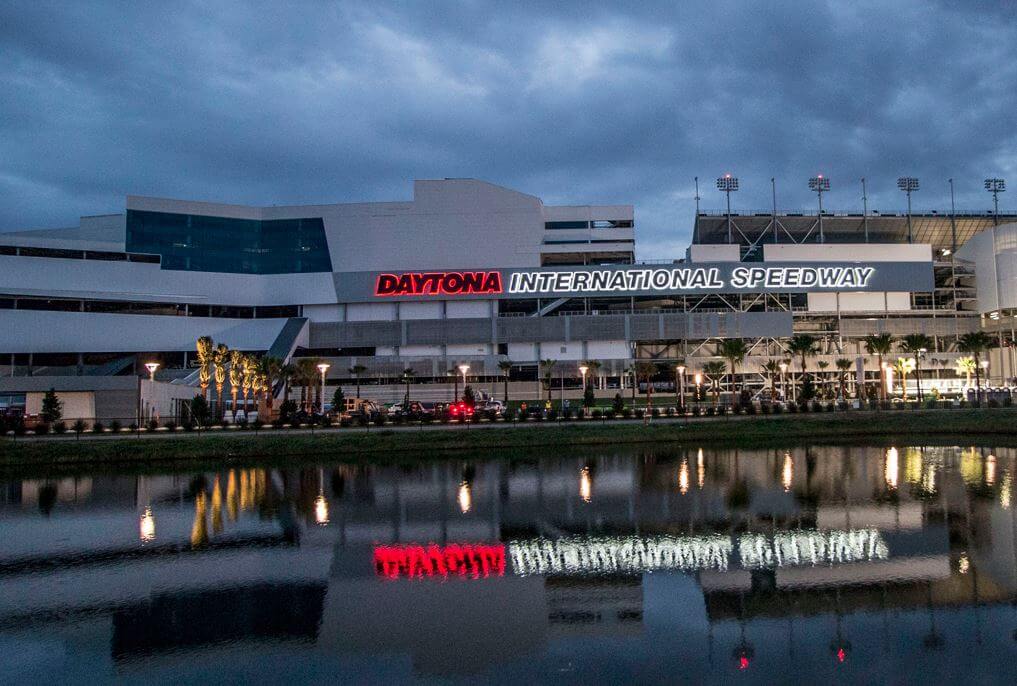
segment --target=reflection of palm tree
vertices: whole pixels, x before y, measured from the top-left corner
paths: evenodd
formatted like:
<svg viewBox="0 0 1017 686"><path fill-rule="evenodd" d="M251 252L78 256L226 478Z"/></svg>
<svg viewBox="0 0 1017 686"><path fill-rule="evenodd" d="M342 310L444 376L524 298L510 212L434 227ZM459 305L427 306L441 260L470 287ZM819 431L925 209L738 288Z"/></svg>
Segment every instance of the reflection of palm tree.
<svg viewBox="0 0 1017 686"><path fill-rule="evenodd" d="M238 516L239 504L237 485L237 479L235 470L230 470L228 474L227 483L226 501L227 507L227 513L230 521L236 521Z"/></svg>
<svg viewBox="0 0 1017 686"><path fill-rule="evenodd" d="M223 528L222 501L222 494L220 484L219 476L216 475L213 486L212 495L212 531L217 534L222 532Z"/></svg>
<svg viewBox="0 0 1017 686"><path fill-rule="evenodd" d="M945 639L937 630L931 592L931 582L926 582L927 588L927 605L930 621L930 632L923 639L923 646L926 650L933 651L941 651L945 645Z"/></svg>
<svg viewBox="0 0 1017 686"><path fill-rule="evenodd" d="M206 545L208 541L207 506L206 495L203 489L195 495L195 515L190 538L191 545L197 547Z"/></svg>

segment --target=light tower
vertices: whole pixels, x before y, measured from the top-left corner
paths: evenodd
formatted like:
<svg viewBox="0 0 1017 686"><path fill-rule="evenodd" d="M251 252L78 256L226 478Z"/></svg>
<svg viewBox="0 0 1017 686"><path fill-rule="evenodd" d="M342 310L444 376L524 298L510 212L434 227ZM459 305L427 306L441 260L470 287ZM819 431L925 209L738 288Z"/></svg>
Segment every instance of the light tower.
<svg viewBox="0 0 1017 686"><path fill-rule="evenodd" d="M726 216L727 232L727 241L729 244L733 243L733 239L731 219L731 212L730 193L739 189L739 180L729 173L717 179L716 184L718 189L726 194L727 208Z"/></svg>
<svg viewBox="0 0 1017 686"><path fill-rule="evenodd" d="M897 185L900 190L906 193L907 197L907 220L908 242L909 244L913 242L913 237L911 215L911 192L919 190L919 180L914 177L899 177L897 181Z"/></svg>
<svg viewBox="0 0 1017 686"><path fill-rule="evenodd" d="M819 243L825 243L825 237L823 227L823 215L822 194L830 190L830 182L828 178L821 174L819 174L815 177L810 178L809 183L809 188L818 194L819 213L818 217L819 239Z"/></svg>
<svg viewBox="0 0 1017 686"><path fill-rule="evenodd" d="M1005 180L1000 178L991 178L989 179L985 179L984 184L985 189L993 194L994 204L994 225L998 225L998 194L1006 191Z"/></svg>

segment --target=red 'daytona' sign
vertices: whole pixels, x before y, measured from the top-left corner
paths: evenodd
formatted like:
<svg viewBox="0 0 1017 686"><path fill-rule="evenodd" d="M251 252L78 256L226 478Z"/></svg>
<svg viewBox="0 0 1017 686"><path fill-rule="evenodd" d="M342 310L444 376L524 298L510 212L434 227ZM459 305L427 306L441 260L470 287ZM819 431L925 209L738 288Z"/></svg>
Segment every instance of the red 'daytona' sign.
<svg viewBox="0 0 1017 686"><path fill-rule="evenodd" d="M431 545L379 546L374 547L374 563L377 576L391 579L459 576L477 579L493 576L505 576L505 546L501 544L452 544L444 546Z"/></svg>
<svg viewBox="0 0 1017 686"><path fill-rule="evenodd" d="M455 271L451 272L416 272L396 274L384 273L377 277L375 296L396 296L498 294L503 292L501 273L497 271Z"/></svg>

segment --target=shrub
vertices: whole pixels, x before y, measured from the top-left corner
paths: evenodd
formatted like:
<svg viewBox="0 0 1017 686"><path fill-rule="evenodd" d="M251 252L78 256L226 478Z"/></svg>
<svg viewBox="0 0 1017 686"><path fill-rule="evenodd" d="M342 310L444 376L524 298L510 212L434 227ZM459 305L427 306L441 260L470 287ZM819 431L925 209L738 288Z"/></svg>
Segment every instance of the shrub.
<svg viewBox="0 0 1017 686"><path fill-rule="evenodd" d="M616 393L612 401L612 407L613 411L617 414L623 412L624 407L624 401L620 393Z"/></svg>
<svg viewBox="0 0 1017 686"><path fill-rule="evenodd" d="M651 410L651 417L655 418L659 418L660 416L660 409L654 406Z"/></svg>
<svg viewBox="0 0 1017 686"><path fill-rule="evenodd" d="M58 421L53 424L52 429L54 433L59 434L65 434L68 428L66 422L62 421Z"/></svg>
<svg viewBox="0 0 1017 686"><path fill-rule="evenodd" d="M194 421L186 420L182 423L182 427L185 432L192 432L195 428Z"/></svg>
<svg viewBox="0 0 1017 686"><path fill-rule="evenodd" d="M786 408L789 413L793 414L797 413L799 409L797 404L792 403L788 404Z"/></svg>
<svg viewBox="0 0 1017 686"><path fill-rule="evenodd" d="M134 432L138 431L139 427L136 423L132 422L129 426L128 428L130 432Z"/></svg>
<svg viewBox="0 0 1017 686"><path fill-rule="evenodd" d="M272 426L277 429L281 429L287 423L281 416L271 421ZM366 426L366 419L364 422Z"/></svg>
<svg viewBox="0 0 1017 686"><path fill-rule="evenodd" d="M376 426L384 426L387 419L386 415L378 413L374 418L374 422Z"/></svg>
<svg viewBox="0 0 1017 686"><path fill-rule="evenodd" d="M434 420L434 415L430 413L426 413L421 415L420 419L421 423L426 424L431 424ZM508 418L508 415L505 416Z"/></svg>
<svg viewBox="0 0 1017 686"><path fill-rule="evenodd" d="M674 407L668 406L665 411L666 416L668 417L672 417L675 415L676 411Z"/></svg>
<svg viewBox="0 0 1017 686"><path fill-rule="evenodd" d="M103 433L105 429L104 425L99 421L95 421L91 429L93 433Z"/></svg>
<svg viewBox="0 0 1017 686"><path fill-rule="evenodd" d="M113 433L120 433L122 428L121 423L117 420L112 420L110 423L110 431Z"/></svg>
<svg viewBox="0 0 1017 686"><path fill-rule="evenodd" d="M692 416L695 417L699 417L701 413L701 408L698 406L693 406L691 412Z"/></svg>
<svg viewBox="0 0 1017 686"><path fill-rule="evenodd" d="M705 410L705 416L709 417L713 417L715 414L715 408L712 406L708 406Z"/></svg>
<svg viewBox="0 0 1017 686"><path fill-rule="evenodd" d="M50 431L50 426L46 421L41 421L36 424L35 429L35 435L47 435Z"/></svg>
<svg viewBox="0 0 1017 686"><path fill-rule="evenodd" d="M993 398L988 400L987 405L990 408L999 408L1001 405L998 399Z"/></svg>
<svg viewBox="0 0 1017 686"><path fill-rule="evenodd" d="M835 404L832 402L830 402L826 404L825 408L826 412L833 412L835 409Z"/></svg>
<svg viewBox="0 0 1017 686"><path fill-rule="evenodd" d="M638 408L634 410L634 415L636 419L641 419L644 417L645 413L645 409L643 408Z"/></svg>
<svg viewBox="0 0 1017 686"><path fill-rule="evenodd" d="M760 406L760 410L761 414L766 415L770 415L773 408L771 405L765 403Z"/></svg>
<svg viewBox="0 0 1017 686"><path fill-rule="evenodd" d="M783 404L774 404L771 409L773 414L778 415L782 414L784 410Z"/></svg>
<svg viewBox="0 0 1017 686"><path fill-rule="evenodd" d="M404 415L400 414L394 414L391 419L393 425L401 425L404 423L405 419Z"/></svg>
<svg viewBox="0 0 1017 686"><path fill-rule="evenodd" d="M846 411L850 409L850 406L848 402L844 400L843 400L838 403L838 408L842 411Z"/></svg>
<svg viewBox="0 0 1017 686"><path fill-rule="evenodd" d="M246 416L243 416L237 420L236 419L235 425L238 429L243 430L248 429L250 422ZM167 429L169 426L167 423Z"/></svg>
<svg viewBox="0 0 1017 686"><path fill-rule="evenodd" d="M259 431L264 427L264 422L260 419L256 419L250 424L254 431Z"/></svg>
<svg viewBox="0 0 1017 686"><path fill-rule="evenodd" d="M755 415L756 413L756 409L755 405L751 404L744 406L745 413L748 415Z"/></svg>
<svg viewBox="0 0 1017 686"><path fill-rule="evenodd" d="M621 413L622 417L627 419L631 417L632 417L632 409L628 407L623 407L621 411Z"/></svg>
<svg viewBox="0 0 1017 686"><path fill-rule="evenodd" d="M164 425L166 429L170 432L175 432L177 428L178 424L175 420L169 420Z"/></svg>
<svg viewBox="0 0 1017 686"><path fill-rule="evenodd" d="M597 419L602 419L604 414L600 409L594 409L592 412L592 418L596 420Z"/></svg>
<svg viewBox="0 0 1017 686"><path fill-rule="evenodd" d="M191 416L196 423L201 426L206 426L210 417L210 409L207 401L202 395L198 394L190 401L190 410Z"/></svg>
<svg viewBox="0 0 1017 686"><path fill-rule="evenodd" d="M41 413L42 423L47 425L61 419L63 404L56 394L55 389L51 387L44 395L42 401Z"/></svg>

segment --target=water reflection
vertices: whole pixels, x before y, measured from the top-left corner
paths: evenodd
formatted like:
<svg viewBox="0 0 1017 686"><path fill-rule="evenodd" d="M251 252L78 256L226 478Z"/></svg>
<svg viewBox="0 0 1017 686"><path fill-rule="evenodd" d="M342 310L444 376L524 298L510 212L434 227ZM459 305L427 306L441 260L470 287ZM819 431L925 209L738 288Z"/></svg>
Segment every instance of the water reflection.
<svg viewBox="0 0 1017 686"><path fill-rule="evenodd" d="M885 447L784 450L618 450L550 458L432 462L407 466L233 469L215 473L12 480L0 486L0 648L24 674L92 675L91 680L188 680L228 673L252 681L266 680L266 661L295 675L323 675L358 682L434 676L512 682L722 681L740 670L764 682L844 673L859 681L912 681L929 675L997 681L1014 670L1017 622L1017 537L1012 482L1017 452L1006 448ZM37 651L42 643L66 646L60 651Z"/></svg>

